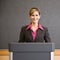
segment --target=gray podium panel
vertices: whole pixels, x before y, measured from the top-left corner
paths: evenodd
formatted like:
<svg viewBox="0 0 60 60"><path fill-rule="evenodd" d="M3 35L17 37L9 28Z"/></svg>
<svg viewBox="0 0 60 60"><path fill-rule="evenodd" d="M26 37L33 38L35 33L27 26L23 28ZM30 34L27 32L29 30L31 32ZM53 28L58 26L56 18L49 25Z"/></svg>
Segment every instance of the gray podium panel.
<svg viewBox="0 0 60 60"><path fill-rule="evenodd" d="M12 59L17 60L51 60L50 55L49 53L44 53L46 52L42 53L44 52L26 52L22 53L18 52L14 52L16 53L13 53L13 57L15 58Z"/></svg>
<svg viewBox="0 0 60 60"><path fill-rule="evenodd" d="M54 52L55 47L54 43L10 43L9 46L9 50L12 54L11 55L10 60L53 60L53 53L51 57L51 52Z"/></svg>

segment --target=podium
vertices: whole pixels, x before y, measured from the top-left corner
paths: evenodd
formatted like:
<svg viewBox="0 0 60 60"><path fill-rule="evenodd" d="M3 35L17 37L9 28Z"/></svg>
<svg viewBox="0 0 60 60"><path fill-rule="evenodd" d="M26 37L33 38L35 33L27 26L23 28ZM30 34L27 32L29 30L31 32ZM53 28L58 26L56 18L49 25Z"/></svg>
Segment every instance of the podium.
<svg viewBox="0 0 60 60"><path fill-rule="evenodd" d="M54 43L9 43L8 47L9 45L10 58L10 60L54 60L54 53L55 47Z"/></svg>

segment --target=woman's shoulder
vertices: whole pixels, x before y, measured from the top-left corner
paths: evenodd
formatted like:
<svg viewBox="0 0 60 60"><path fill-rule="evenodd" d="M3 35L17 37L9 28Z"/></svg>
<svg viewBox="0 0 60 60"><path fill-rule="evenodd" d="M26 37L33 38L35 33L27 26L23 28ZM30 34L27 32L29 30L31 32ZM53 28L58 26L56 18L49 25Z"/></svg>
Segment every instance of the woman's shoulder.
<svg viewBox="0 0 60 60"><path fill-rule="evenodd" d="M48 30L48 27L44 26L42 26L44 30Z"/></svg>
<svg viewBox="0 0 60 60"><path fill-rule="evenodd" d="M26 29L28 25L25 25L20 28L22 29Z"/></svg>

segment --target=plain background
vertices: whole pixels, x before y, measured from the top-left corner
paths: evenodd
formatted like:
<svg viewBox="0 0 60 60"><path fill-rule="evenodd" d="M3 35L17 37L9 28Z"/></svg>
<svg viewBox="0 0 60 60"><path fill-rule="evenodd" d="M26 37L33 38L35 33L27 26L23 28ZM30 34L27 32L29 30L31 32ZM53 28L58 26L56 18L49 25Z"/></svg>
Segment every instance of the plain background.
<svg viewBox="0 0 60 60"><path fill-rule="evenodd" d="M59 49L60 47L60 0L0 0L0 49L7 49L8 47L8 43L13 42L18 42L19 38L20 31L21 27L30 23L29 12L30 8L33 7L38 7L41 11L41 16L40 23L44 26L48 27L48 31L49 31L52 42L56 43L55 44L55 48Z"/></svg>

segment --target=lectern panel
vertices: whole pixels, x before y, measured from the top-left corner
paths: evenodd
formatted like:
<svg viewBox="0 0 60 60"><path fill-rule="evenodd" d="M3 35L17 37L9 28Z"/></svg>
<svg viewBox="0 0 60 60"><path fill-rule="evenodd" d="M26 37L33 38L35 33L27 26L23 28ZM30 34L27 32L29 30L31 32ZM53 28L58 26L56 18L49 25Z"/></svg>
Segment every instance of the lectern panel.
<svg viewBox="0 0 60 60"><path fill-rule="evenodd" d="M52 60L50 58L50 54L45 52L24 52L20 53L22 52L18 53L20 52L16 52L13 54L14 58L12 59L17 60Z"/></svg>

